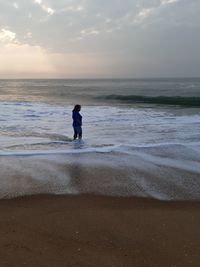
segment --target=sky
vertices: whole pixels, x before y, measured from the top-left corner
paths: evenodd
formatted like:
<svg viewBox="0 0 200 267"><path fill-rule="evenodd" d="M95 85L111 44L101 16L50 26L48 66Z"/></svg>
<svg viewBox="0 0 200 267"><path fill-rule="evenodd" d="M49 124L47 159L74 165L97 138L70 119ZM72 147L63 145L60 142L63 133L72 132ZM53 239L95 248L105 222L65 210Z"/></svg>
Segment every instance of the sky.
<svg viewBox="0 0 200 267"><path fill-rule="evenodd" d="M127 78L180 77L200 77L200 0L14 0L0 0L0 78Z"/></svg>

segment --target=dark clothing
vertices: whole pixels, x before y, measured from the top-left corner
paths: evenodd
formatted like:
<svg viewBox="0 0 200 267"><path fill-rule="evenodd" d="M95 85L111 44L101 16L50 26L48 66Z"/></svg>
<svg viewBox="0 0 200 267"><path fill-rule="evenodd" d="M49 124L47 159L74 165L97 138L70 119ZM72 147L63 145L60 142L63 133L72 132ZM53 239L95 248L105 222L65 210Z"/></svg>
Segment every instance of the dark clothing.
<svg viewBox="0 0 200 267"><path fill-rule="evenodd" d="M73 123L73 127L82 126L82 117L78 111L73 111L72 114Z"/></svg>
<svg viewBox="0 0 200 267"><path fill-rule="evenodd" d="M82 117L79 113L78 111L73 111L72 114L73 123L74 133L74 139L76 139L78 137L80 140L82 137Z"/></svg>
<svg viewBox="0 0 200 267"><path fill-rule="evenodd" d="M82 130L81 126L76 126L72 127L74 128L74 140L78 137L80 140L82 137Z"/></svg>

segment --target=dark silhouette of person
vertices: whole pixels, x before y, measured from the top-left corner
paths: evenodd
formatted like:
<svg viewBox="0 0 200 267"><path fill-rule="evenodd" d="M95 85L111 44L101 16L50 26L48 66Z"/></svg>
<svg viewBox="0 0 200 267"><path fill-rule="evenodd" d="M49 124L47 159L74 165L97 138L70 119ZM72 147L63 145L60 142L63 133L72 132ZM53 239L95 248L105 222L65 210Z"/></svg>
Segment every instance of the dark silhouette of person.
<svg viewBox="0 0 200 267"><path fill-rule="evenodd" d="M77 136L80 140L82 137L82 117L79 112L80 112L81 108L81 105L77 105L79 104L75 105L73 110L72 113L73 124L71 125L73 125L74 133L74 140L76 140Z"/></svg>

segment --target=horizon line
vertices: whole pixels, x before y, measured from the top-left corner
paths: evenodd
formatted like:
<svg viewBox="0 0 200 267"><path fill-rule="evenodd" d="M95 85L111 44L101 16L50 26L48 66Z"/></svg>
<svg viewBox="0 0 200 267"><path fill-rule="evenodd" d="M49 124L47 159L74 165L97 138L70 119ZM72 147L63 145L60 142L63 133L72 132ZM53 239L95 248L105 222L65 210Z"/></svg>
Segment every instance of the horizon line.
<svg viewBox="0 0 200 267"><path fill-rule="evenodd" d="M141 80L141 79L145 80L164 79L200 79L200 76L168 76L164 77L117 77L98 77L92 78L86 77L82 78L80 77L74 78L76 77L55 78L45 78L47 77L41 78L5 78L0 78L0 80Z"/></svg>

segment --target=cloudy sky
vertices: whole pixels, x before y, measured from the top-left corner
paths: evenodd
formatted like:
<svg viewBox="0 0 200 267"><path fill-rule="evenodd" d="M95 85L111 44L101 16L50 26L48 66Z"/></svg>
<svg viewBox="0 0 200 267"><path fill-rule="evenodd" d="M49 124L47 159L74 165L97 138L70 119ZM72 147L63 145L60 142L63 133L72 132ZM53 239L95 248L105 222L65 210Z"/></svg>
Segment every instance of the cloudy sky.
<svg viewBox="0 0 200 267"><path fill-rule="evenodd" d="M133 77L179 77L200 76L200 0L14 0L0 0L0 78L70 78Z"/></svg>

